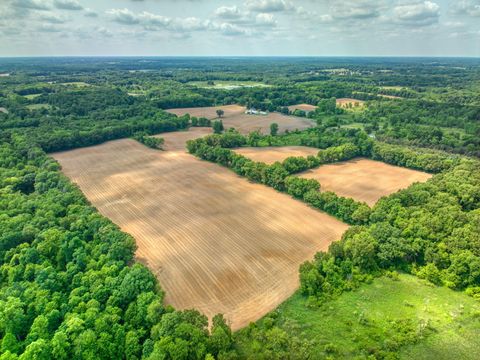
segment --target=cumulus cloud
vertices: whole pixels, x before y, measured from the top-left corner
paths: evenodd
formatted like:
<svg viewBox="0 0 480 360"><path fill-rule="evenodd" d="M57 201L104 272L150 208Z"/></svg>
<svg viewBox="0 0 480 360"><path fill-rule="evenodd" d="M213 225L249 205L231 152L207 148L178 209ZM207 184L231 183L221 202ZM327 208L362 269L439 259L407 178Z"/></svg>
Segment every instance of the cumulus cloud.
<svg viewBox="0 0 480 360"><path fill-rule="evenodd" d="M222 6L218 8L217 8L214 13L216 17L217 17L225 19L239 19L247 15L247 13L243 11L242 11L236 6L232 6L230 7L226 6Z"/></svg>
<svg viewBox="0 0 480 360"><path fill-rule="evenodd" d="M454 14L461 15L465 15L475 17L480 17L480 0L465 0L461 1L455 1L454 5L452 6Z"/></svg>
<svg viewBox="0 0 480 360"><path fill-rule="evenodd" d="M76 0L54 0L54 6L59 9L65 10L69 10L74 11L82 10L85 8Z"/></svg>
<svg viewBox="0 0 480 360"><path fill-rule="evenodd" d="M331 13L331 16L337 19L365 19L376 18L380 16L381 10L385 8L384 1L366 0L348 0L346 1L336 2L332 4L330 9Z"/></svg>
<svg viewBox="0 0 480 360"><path fill-rule="evenodd" d="M246 5L247 9L254 12L265 13L279 12L291 10L295 10L295 6L289 1L283 0L247 0Z"/></svg>
<svg viewBox="0 0 480 360"><path fill-rule="evenodd" d="M49 6L44 2L46 1L38 0L12 0L11 5L16 8L22 9L33 10L48 10Z"/></svg>
<svg viewBox="0 0 480 360"><path fill-rule="evenodd" d="M403 5L401 5L394 8L394 20L399 23L412 26L424 26L431 25L438 22L440 14L440 7L437 3L429 1L423 1L425 2Z"/></svg>

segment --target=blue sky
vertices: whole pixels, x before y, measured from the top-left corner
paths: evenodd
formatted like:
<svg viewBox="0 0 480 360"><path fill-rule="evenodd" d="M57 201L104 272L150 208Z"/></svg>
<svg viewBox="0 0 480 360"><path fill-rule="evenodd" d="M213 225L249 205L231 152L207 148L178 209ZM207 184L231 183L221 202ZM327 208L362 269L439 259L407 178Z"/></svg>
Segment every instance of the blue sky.
<svg viewBox="0 0 480 360"><path fill-rule="evenodd" d="M211 0L0 0L0 56L69 55L229 55L362 56L480 56L480 0L432 0L426 1L408 0Z"/></svg>

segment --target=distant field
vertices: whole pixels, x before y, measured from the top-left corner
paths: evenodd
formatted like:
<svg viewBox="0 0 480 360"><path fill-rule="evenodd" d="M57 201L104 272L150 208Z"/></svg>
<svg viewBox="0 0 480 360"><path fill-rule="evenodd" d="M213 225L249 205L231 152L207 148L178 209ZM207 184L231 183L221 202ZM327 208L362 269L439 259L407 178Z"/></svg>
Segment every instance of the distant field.
<svg viewBox="0 0 480 360"><path fill-rule="evenodd" d="M0 107L0 112L7 114L9 113L7 109L3 107Z"/></svg>
<svg viewBox="0 0 480 360"><path fill-rule="evenodd" d="M26 106L28 109L33 110L45 108L48 109L52 108L53 107L49 104L43 103L39 103L41 104L31 104Z"/></svg>
<svg viewBox="0 0 480 360"><path fill-rule="evenodd" d="M156 135L153 137L163 138L165 142L162 148L167 151L180 150L185 150L187 140L192 140L201 137L206 136L213 133L212 128L206 127L193 127L186 131L182 131L166 133Z"/></svg>
<svg viewBox="0 0 480 360"><path fill-rule="evenodd" d="M81 87L89 87L93 85L83 82L63 82L65 83L60 83L60 85L70 86Z"/></svg>
<svg viewBox="0 0 480 360"><path fill-rule="evenodd" d="M231 116L240 114L244 114L246 108L242 106L236 105L225 105L227 106L207 107L183 108L171 109L165 110L175 115L180 116L184 115L188 113L190 116L199 117L205 117L209 119L213 119L217 118L216 110L220 109L224 111L224 119Z"/></svg>
<svg viewBox="0 0 480 360"><path fill-rule="evenodd" d="M213 84L210 84L206 81L199 81L197 82L190 82L187 84L203 88L213 89L226 90L232 90L240 88L263 87L268 87L272 86L263 83L252 81L213 81Z"/></svg>
<svg viewBox="0 0 480 360"><path fill-rule="evenodd" d="M24 95L25 98L31 100L36 98L42 95L41 93L39 94L32 94Z"/></svg>
<svg viewBox="0 0 480 360"><path fill-rule="evenodd" d="M401 274L398 280L382 277L362 286L357 290L345 293L334 300L324 302L320 308L311 308L307 306L305 298L298 294L294 295L279 307L275 324L285 330L289 334L294 334L304 341L311 341L313 345L310 359L323 359L329 356L334 359L367 359L369 355L388 350L394 350L400 359L448 360L453 359L477 359L480 352L480 303L467 295L445 288L435 287L413 276ZM404 329L409 329L413 342L401 344ZM249 343L245 330L236 335L240 339ZM398 324L405 324L403 329L398 329Z"/></svg>
<svg viewBox="0 0 480 360"><path fill-rule="evenodd" d="M351 106L352 108L356 108L363 107L365 102L364 101L350 98L337 98L336 101L337 106L343 108L347 108Z"/></svg>
<svg viewBox="0 0 480 360"><path fill-rule="evenodd" d="M381 94L377 94L377 96L390 99L403 99L402 97L390 95Z"/></svg>
<svg viewBox="0 0 480 360"><path fill-rule="evenodd" d="M234 149L235 152L253 160L257 162L263 162L267 164L272 164L277 161L281 162L287 158L292 156L299 157L306 157L310 155L318 155L319 149L310 147L300 146L284 146L282 147L246 147Z"/></svg>
<svg viewBox="0 0 480 360"><path fill-rule="evenodd" d="M235 330L267 314L296 291L299 285L298 272L299 265L320 250L326 250L331 242L339 239L348 226L326 214L310 208L303 203L263 185L251 183L223 167L199 160L182 150L186 139L205 135L211 129L194 129L193 133L183 132L163 134L167 151L152 150L133 140L128 139L113 141L97 146L53 154L62 166L63 170L81 189L94 206L136 239L138 248L136 258L147 265L158 278L162 287L166 292L166 302L179 309L196 308L210 317L217 313L223 313Z"/></svg>
<svg viewBox="0 0 480 360"><path fill-rule="evenodd" d="M283 134L286 130L293 131L297 129L302 130L313 127L314 123L312 120L300 117L288 116L279 113L273 112L266 115L248 115L243 113L238 115L226 117L223 120L224 127L227 129L232 127L244 134L257 130L264 134L270 133L270 125L276 122L279 126L279 132Z"/></svg>
<svg viewBox="0 0 480 360"><path fill-rule="evenodd" d="M293 105L288 107L289 111L293 112L298 109L306 112L310 112L316 110L317 106L312 105L308 104L300 104L296 105Z"/></svg>
<svg viewBox="0 0 480 360"><path fill-rule="evenodd" d="M365 159L353 159L355 160L325 165L321 166L315 169L308 170L299 175L304 178L313 178L320 182L322 190L332 191L341 196L350 197L356 200L363 201L372 206L382 197L389 195L401 189L406 188L415 182L423 182L428 180L433 175L423 172L390 165L382 162Z"/></svg>

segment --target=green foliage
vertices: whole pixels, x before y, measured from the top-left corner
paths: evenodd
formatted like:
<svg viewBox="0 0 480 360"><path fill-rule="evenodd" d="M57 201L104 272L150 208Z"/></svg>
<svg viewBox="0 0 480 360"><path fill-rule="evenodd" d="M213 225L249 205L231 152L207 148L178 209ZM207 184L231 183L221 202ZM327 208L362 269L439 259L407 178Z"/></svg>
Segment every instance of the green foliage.
<svg viewBox="0 0 480 360"><path fill-rule="evenodd" d="M135 247L133 239L89 206L82 194L59 172L57 164L24 138L16 137L11 142L0 145L0 185L2 196L0 202L0 302L1 359L116 359L167 358L204 359L209 352L215 355L232 352L231 331L220 316L214 319L215 332L210 336L207 330L207 318L195 311L176 312L163 306L163 295L153 274L144 266L133 262ZM19 182L27 174L34 174L28 186L18 186Z"/></svg>
<svg viewBox="0 0 480 360"><path fill-rule="evenodd" d="M217 134L221 134L224 130L223 121L221 120L215 120L212 125L214 133Z"/></svg>
<svg viewBox="0 0 480 360"><path fill-rule="evenodd" d="M270 135L272 136L276 136L278 133L279 127L277 123L274 123L270 124Z"/></svg>
<svg viewBox="0 0 480 360"><path fill-rule="evenodd" d="M142 132L138 132L133 135L133 138L148 147L155 149L159 149L161 150L164 143L164 139L163 138L155 137L148 136L146 133Z"/></svg>

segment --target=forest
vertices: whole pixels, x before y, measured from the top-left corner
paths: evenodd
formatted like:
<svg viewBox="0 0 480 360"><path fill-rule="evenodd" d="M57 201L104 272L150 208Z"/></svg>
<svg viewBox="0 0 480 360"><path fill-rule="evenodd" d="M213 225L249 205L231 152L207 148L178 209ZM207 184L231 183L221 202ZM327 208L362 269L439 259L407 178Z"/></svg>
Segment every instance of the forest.
<svg viewBox="0 0 480 360"><path fill-rule="evenodd" d="M466 303L457 326L478 331L480 310L475 307L480 299L480 61L476 59L366 58L248 58L231 59L151 58L146 62L141 58L91 58L81 60L74 58L44 58L0 59L0 83L0 360L55 359L293 359L343 358L341 342L316 343L306 328L295 323L296 316L327 316L329 309L375 284L402 284L406 294L421 291ZM351 225L343 238L299 267L300 289L282 307L234 334L220 313L209 324L207 317L194 309L181 311L164 304L164 293L151 270L134 260L135 240L98 212L63 174L49 153L94 145L119 138L132 138L152 148L161 148L163 140L149 135L187 129L192 126L209 126L215 134L188 142L188 151L197 158L219 164L252 181L285 193ZM382 199L374 206L324 190L321 183L295 176L304 170L360 157L434 174L428 182L416 184ZM279 134L273 125L270 135L255 132L245 135L223 127L222 121L169 114L164 109L235 104L289 115L288 106L304 103L317 106L315 111L294 114L310 118L315 126L310 129ZM384 324L355 313L355 326L362 325L356 338L356 358L395 359L415 344L443 334L435 322L421 327L410 319ZM320 149L317 156L291 157L271 165L250 160L231 149L243 146L308 146ZM198 82L257 82L267 86L221 89L199 86ZM366 101L361 108L339 108L335 102L342 97ZM480 343L471 337L468 349L480 350ZM420 355L433 353L427 346ZM474 350L464 358L476 358ZM338 74L334 69L349 69Z"/></svg>

